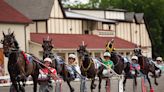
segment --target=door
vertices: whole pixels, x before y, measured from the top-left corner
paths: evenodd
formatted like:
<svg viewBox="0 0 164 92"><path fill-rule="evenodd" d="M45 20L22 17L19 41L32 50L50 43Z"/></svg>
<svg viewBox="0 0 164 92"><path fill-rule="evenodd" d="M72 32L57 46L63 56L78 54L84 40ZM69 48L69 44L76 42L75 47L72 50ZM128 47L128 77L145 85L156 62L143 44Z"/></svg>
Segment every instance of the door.
<svg viewBox="0 0 164 92"><path fill-rule="evenodd" d="M4 75L4 70L3 72L4 68L4 60L3 49L0 48L0 76Z"/></svg>

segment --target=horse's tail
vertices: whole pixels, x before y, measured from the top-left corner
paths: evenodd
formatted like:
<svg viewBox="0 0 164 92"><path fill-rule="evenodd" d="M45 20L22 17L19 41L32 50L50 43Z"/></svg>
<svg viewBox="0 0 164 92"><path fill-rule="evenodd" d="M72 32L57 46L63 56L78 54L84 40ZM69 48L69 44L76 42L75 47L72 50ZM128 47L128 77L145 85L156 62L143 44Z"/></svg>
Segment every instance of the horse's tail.
<svg viewBox="0 0 164 92"><path fill-rule="evenodd" d="M62 66L62 71L63 79L65 82L68 78L68 71L67 71L65 63L63 63Z"/></svg>

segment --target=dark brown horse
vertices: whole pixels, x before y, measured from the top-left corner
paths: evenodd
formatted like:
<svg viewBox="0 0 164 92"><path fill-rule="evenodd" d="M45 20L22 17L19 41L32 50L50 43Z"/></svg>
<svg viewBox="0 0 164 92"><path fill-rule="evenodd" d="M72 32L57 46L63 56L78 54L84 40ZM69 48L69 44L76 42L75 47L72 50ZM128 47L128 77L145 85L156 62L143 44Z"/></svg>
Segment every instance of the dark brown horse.
<svg viewBox="0 0 164 92"><path fill-rule="evenodd" d="M96 84L94 84L95 78L95 77L98 73L98 72L92 59L91 58L90 54L86 49L87 45L80 45L77 51L79 55L80 61L80 66L81 74L86 77L92 80L91 83L91 87L90 85L91 91L94 91L92 90L96 88Z"/></svg>
<svg viewBox="0 0 164 92"><path fill-rule="evenodd" d="M51 58L53 62L51 66L54 67L56 68L54 69L56 69L58 74L62 77L64 81L66 81L69 87L71 92L74 92L74 88L71 86L70 82L75 79L71 79L71 77L67 69L67 64L65 64L65 61L59 56L55 54L53 54L52 49L53 49L52 40L53 39L46 38L48 39L43 39L43 45L42 43L43 53L43 59L47 57Z"/></svg>
<svg viewBox="0 0 164 92"><path fill-rule="evenodd" d="M130 69L130 63L129 62L125 62L125 59L128 60L126 57L122 57L120 54L116 53L114 46L113 48L114 40L113 38L111 41L107 42L106 47L106 52L110 52L111 54L111 61L113 61L114 65L114 71L119 75L123 74L123 71L125 74L129 74L128 73ZM99 77L100 84L102 79L101 77L101 75L100 78ZM102 70L101 71L103 71L104 67L100 69ZM101 83L99 86L99 88L101 88ZM101 73L103 72L99 72ZM98 74L100 75L102 74ZM126 75L125 76L126 78ZM106 84L107 86L107 83Z"/></svg>
<svg viewBox="0 0 164 92"><path fill-rule="evenodd" d="M39 69L36 63L34 62L27 63L27 57L26 59L23 53L23 51L19 50L19 47L14 35L14 33L10 33L10 31L6 36L3 32L4 39L0 41L3 45L4 53L7 58L8 56L8 69L10 76L11 81L14 89L9 90L12 92L14 91L12 90L16 90L13 92L17 91L15 92L25 92L24 88L26 80L26 78L30 75L32 76L34 84L34 92L37 92L37 81L39 73ZM19 83L22 82L23 84L23 86Z"/></svg>
<svg viewBox="0 0 164 92"><path fill-rule="evenodd" d="M154 82L157 86L158 84L156 78L160 77L161 75L161 70L151 61L146 57L142 55L141 50L140 48L136 48L138 49L134 49L134 53L138 58L138 63L141 67L141 71L146 77L149 83L150 88L152 88L151 82L148 74L149 72L153 74L154 78ZM157 75L156 73L157 69L158 70L160 70L160 73L159 71Z"/></svg>
<svg viewBox="0 0 164 92"><path fill-rule="evenodd" d="M94 88L95 90L96 84L94 84L96 74L99 78L99 92L101 91L101 83L103 78L107 79L105 78L107 77L104 77L102 73L104 68L105 68L104 66L100 64L102 62L102 59L100 57L96 58L96 60L97 58L99 65L100 63L99 67L95 67L95 63L96 63L98 62L94 62L91 56L87 50L86 49L87 45L80 45L78 50L76 51L79 53L80 63L80 67L82 75L87 77L88 78L92 79L91 85L90 89L91 87L91 92ZM114 65L114 70L117 74L121 75L124 69L125 70L127 71L129 69L125 68L128 66L124 63L124 59L119 55L115 53L112 53L111 56L111 60L113 61ZM107 85L107 80L106 82L106 87Z"/></svg>

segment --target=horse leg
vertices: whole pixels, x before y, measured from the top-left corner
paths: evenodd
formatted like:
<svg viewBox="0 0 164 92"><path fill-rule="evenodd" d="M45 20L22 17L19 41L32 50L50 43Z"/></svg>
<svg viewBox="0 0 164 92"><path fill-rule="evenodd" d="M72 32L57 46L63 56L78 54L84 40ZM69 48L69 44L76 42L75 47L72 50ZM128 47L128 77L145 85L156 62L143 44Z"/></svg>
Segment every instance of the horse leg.
<svg viewBox="0 0 164 92"><path fill-rule="evenodd" d="M18 84L20 91L21 92L25 92L24 86L21 85L19 80Z"/></svg>
<svg viewBox="0 0 164 92"><path fill-rule="evenodd" d="M149 83L149 87L152 88L151 82L149 76L148 78L148 74L147 73L146 77Z"/></svg>
<svg viewBox="0 0 164 92"><path fill-rule="evenodd" d="M71 86L70 81L67 80L67 83L70 89L70 92L74 92L74 88Z"/></svg>
<svg viewBox="0 0 164 92"><path fill-rule="evenodd" d="M92 91L94 91L92 90L96 88L96 84L94 84L95 78L93 78L91 84L91 88L90 86L91 90Z"/></svg>
<svg viewBox="0 0 164 92"><path fill-rule="evenodd" d="M103 78L99 77L99 92L101 92L101 85L102 79Z"/></svg>
<svg viewBox="0 0 164 92"><path fill-rule="evenodd" d="M135 75L134 78L135 86L137 86L137 77Z"/></svg>
<svg viewBox="0 0 164 92"><path fill-rule="evenodd" d="M153 72L154 76L154 81L155 85L158 85L158 83L156 79L157 75L156 75L155 71Z"/></svg>
<svg viewBox="0 0 164 92"><path fill-rule="evenodd" d="M32 75L34 85L33 88L33 92L37 92L37 85L38 79L38 75Z"/></svg>
<svg viewBox="0 0 164 92"><path fill-rule="evenodd" d="M125 76L125 78L123 82L123 90L125 91L126 82L127 80L127 76Z"/></svg>
<svg viewBox="0 0 164 92"><path fill-rule="evenodd" d="M10 92L19 92L19 88L16 81L12 81L12 84L10 88Z"/></svg>

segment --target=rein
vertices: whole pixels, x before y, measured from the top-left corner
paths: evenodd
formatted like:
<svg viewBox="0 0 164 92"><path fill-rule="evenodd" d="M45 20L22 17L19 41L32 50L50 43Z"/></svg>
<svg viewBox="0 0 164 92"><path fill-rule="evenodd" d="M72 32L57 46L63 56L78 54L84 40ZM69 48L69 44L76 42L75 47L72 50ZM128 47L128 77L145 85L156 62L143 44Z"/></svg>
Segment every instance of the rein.
<svg viewBox="0 0 164 92"><path fill-rule="evenodd" d="M81 66L84 71L86 76L87 76L87 72L90 68L93 63L94 62L90 62L87 68L86 69L83 65L83 61Z"/></svg>
<svg viewBox="0 0 164 92"><path fill-rule="evenodd" d="M91 66L91 64L94 62L90 62L87 68L84 67L83 64L81 65L84 70L84 71L88 71Z"/></svg>

